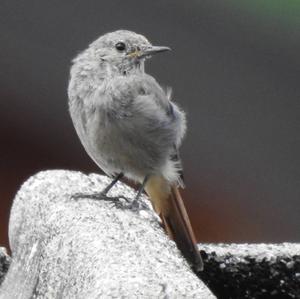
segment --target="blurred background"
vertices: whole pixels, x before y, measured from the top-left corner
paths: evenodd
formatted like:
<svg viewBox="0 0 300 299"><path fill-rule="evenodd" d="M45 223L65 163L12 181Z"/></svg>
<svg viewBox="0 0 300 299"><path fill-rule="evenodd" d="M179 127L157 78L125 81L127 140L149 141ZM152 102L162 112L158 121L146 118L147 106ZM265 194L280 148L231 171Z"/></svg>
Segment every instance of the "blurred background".
<svg viewBox="0 0 300 299"><path fill-rule="evenodd" d="M120 28L132 30L145 35L155 44L169 46L174 50L170 53L157 56L148 63L147 69L163 86L173 86L174 98L187 112L189 129L182 150L187 188L184 192L187 207L199 242L265 242L300 241L300 157L300 100L300 2L296 0L261 0L242 1L192 0L188 1L176 0L153 1L123 0L102 1L94 0L70 0L34 1L0 0L0 173L0 244L8 246L7 228L10 208L15 194L24 180L39 171L47 169L67 169L87 172L101 172L84 151L74 131L67 109L67 89L70 61L75 55L100 35Z"/></svg>

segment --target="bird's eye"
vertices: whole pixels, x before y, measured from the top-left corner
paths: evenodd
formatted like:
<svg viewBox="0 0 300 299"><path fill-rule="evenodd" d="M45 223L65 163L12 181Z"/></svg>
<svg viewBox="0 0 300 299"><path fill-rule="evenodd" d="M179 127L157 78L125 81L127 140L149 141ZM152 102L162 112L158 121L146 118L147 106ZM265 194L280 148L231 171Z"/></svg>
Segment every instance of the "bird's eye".
<svg viewBox="0 0 300 299"><path fill-rule="evenodd" d="M126 46L124 42L118 42L115 46L115 48L119 51L124 51L126 48Z"/></svg>

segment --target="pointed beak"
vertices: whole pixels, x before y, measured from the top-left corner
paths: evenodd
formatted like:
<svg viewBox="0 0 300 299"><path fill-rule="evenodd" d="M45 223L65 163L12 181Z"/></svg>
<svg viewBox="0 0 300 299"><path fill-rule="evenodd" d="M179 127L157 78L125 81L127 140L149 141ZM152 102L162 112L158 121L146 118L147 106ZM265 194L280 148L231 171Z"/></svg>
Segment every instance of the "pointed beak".
<svg viewBox="0 0 300 299"><path fill-rule="evenodd" d="M171 48L163 46L152 46L148 48L143 50L140 56L144 57L149 55L150 56L155 54L164 52L169 51L171 51Z"/></svg>
<svg viewBox="0 0 300 299"><path fill-rule="evenodd" d="M151 46L149 47L141 50L137 50L133 52L128 54L130 57L143 58L148 57L146 56L151 56L155 54L164 52L169 51L171 51L171 48L163 46Z"/></svg>

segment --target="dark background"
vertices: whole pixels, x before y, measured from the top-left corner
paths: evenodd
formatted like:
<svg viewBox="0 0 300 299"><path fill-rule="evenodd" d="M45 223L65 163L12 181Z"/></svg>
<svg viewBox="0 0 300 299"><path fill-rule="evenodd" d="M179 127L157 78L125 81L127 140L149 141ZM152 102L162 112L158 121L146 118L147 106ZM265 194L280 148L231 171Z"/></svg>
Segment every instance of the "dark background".
<svg viewBox="0 0 300 299"><path fill-rule="evenodd" d="M173 87L175 100L187 111L189 128L182 150L187 188L184 194L195 231L199 242L261 242L300 241L299 231L300 219L299 187L300 177L299 99L300 91L300 6L296 0L235 1L199 0L189 1L175 0L153 1L88 1L70 0L34 1L0 0L0 135L1 139L0 156L0 245L7 245L7 225L12 200L21 183L31 175L43 169L70 169L88 172L99 172L82 147L73 129L67 108L67 89L70 60L89 43L104 33L118 29L129 29L145 35L155 44L170 46L173 52L155 57L147 67L148 72L154 75L162 85Z"/></svg>

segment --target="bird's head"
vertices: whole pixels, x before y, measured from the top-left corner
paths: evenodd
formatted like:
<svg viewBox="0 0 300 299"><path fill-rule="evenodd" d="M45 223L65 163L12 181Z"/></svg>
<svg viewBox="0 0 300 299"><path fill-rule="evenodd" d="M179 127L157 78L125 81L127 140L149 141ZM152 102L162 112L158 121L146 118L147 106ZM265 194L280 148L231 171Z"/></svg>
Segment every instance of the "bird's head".
<svg viewBox="0 0 300 299"><path fill-rule="evenodd" d="M146 58L148 58L157 53L168 51L171 49L167 47L154 46L143 36L127 30L119 30L114 32L108 33L100 37L89 46L89 50L92 51L96 59L98 59L102 67L107 69L111 74L126 75L132 72L144 72L144 62Z"/></svg>

